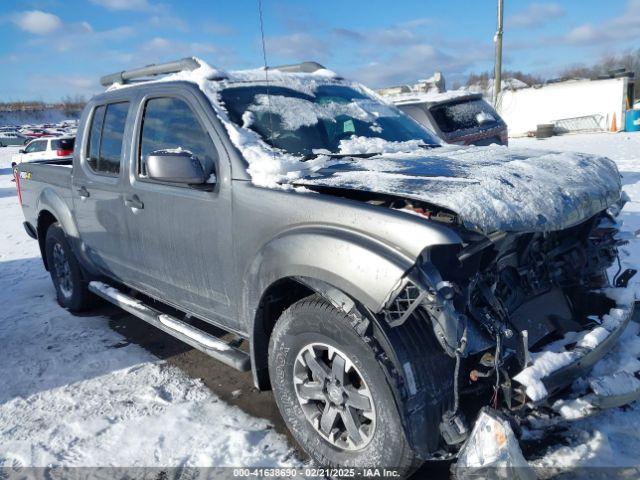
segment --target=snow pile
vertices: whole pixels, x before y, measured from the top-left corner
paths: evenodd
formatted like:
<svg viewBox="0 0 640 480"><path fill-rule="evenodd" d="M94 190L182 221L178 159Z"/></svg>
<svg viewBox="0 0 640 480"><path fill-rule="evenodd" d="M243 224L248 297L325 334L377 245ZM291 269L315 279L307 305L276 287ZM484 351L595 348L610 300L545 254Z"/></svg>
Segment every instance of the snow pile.
<svg viewBox="0 0 640 480"><path fill-rule="evenodd" d="M640 390L640 381L631 373L625 370L615 372L611 375L603 377L599 377L590 382L591 388L596 395L603 396L620 395L632 391Z"/></svg>

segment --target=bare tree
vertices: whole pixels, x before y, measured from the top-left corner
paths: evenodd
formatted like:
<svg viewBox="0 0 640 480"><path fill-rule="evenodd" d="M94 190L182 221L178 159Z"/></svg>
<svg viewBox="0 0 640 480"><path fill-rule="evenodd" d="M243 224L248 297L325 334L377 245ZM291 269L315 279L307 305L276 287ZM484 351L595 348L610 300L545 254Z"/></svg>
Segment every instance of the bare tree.
<svg viewBox="0 0 640 480"><path fill-rule="evenodd" d="M80 95L70 96L72 95L65 95L61 100L61 108L65 115L70 116L76 114L83 109L86 104L86 100L84 96Z"/></svg>
<svg viewBox="0 0 640 480"><path fill-rule="evenodd" d="M640 78L640 48L620 54L611 54L604 56L597 62L590 66L578 65L567 68L561 73L560 78L564 79L573 78L582 78L595 79L604 76L609 76L612 71L622 69L634 73L635 78Z"/></svg>
<svg viewBox="0 0 640 480"><path fill-rule="evenodd" d="M518 71L506 70L502 70L502 79L505 80L512 78L520 80L530 86L533 85L543 83L544 79L539 76ZM474 73L469 75L465 83L467 86L478 85L483 89L487 88L492 77L491 72L483 72L478 74Z"/></svg>

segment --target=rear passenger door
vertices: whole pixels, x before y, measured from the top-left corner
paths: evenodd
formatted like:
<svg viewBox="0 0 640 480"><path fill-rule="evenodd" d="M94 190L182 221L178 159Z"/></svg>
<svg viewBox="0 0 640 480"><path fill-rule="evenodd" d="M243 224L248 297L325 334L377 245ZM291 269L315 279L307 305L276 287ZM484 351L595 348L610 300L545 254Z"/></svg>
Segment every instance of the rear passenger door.
<svg viewBox="0 0 640 480"><path fill-rule="evenodd" d="M120 101L95 106L83 135L82 147L80 153L79 169L74 167L72 193L75 215L83 247L95 265L109 275L125 282L130 273L125 252L126 228L122 195L123 159L127 149L122 145L127 145L126 123L130 106L130 101Z"/></svg>
<svg viewBox="0 0 640 480"><path fill-rule="evenodd" d="M141 289L167 302L231 328L237 324L237 318L230 303L227 285L232 284L229 274L233 261L233 251L231 247L231 212L228 167L221 162L220 155L223 149L215 131L207 121L205 108L196 95L186 91L177 92L169 88L166 93L155 93L144 98L139 109L135 132L137 151L131 163L129 178L130 186L126 194L130 207L127 211L129 244L135 248L131 260L136 267ZM210 191L195 189L183 184L156 181L146 177L145 158L155 150L186 149L199 158L205 172L215 175Z"/></svg>

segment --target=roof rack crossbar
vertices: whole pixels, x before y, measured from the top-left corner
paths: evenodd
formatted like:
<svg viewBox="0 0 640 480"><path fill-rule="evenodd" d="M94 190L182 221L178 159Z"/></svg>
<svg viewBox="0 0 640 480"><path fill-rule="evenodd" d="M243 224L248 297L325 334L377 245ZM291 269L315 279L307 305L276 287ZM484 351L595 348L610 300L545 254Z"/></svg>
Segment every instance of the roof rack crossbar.
<svg viewBox="0 0 640 480"><path fill-rule="evenodd" d="M301 63L296 64L280 65L282 66L269 67L269 69L274 70L290 73L312 73L325 68L324 66L317 62L311 61L306 61Z"/></svg>
<svg viewBox="0 0 640 480"><path fill-rule="evenodd" d="M100 82L104 87L109 86L115 83L119 83L124 84L132 80L152 76L174 73L187 70L189 71L197 69L201 65L193 58L188 57L179 60L157 64L153 64L143 67L131 70L118 72L100 77Z"/></svg>

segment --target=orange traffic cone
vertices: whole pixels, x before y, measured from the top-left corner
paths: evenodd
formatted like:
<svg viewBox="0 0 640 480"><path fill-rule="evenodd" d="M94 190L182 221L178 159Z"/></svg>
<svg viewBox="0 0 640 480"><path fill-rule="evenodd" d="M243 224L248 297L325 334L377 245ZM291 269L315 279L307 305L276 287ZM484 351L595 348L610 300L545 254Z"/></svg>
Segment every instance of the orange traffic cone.
<svg viewBox="0 0 640 480"><path fill-rule="evenodd" d="M617 128L616 113L614 112L610 131L613 132L617 132L618 129Z"/></svg>

